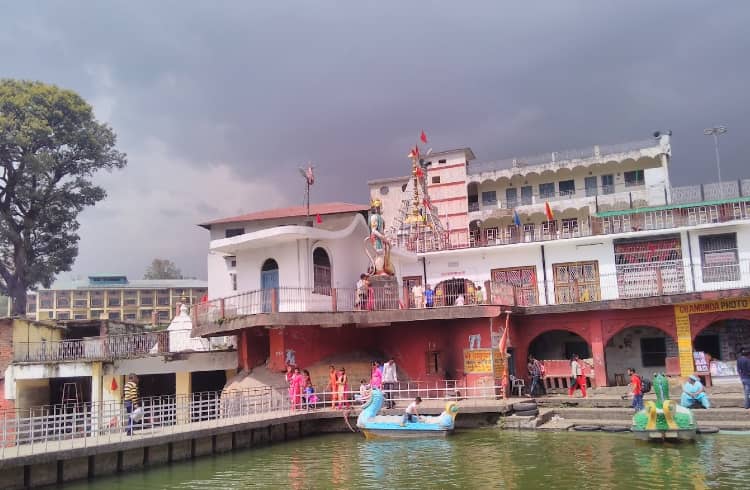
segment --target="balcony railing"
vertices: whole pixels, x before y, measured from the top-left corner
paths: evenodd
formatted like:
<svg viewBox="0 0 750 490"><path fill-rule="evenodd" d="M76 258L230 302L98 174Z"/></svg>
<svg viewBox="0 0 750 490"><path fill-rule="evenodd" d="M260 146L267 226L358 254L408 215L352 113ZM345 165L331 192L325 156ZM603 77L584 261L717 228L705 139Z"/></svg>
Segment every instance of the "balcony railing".
<svg viewBox="0 0 750 490"><path fill-rule="evenodd" d="M469 170L471 174L501 170L519 166L528 167L554 163L560 163L574 160L600 158L604 156L637 151L659 146L659 142L653 139L648 139L623 144L605 145L599 145L586 148L547 153L532 156L520 157L488 162L474 163L470 165Z"/></svg>
<svg viewBox="0 0 750 490"><path fill-rule="evenodd" d="M640 211L636 210L610 213L604 217L581 216L576 220L556 221L540 223L527 223L520 226L511 225L501 226L487 226L468 233L463 238L446 233L445 241L434 240L428 235L416 238L403 236L392 239L395 247L418 253L424 253L440 251L513 244L542 242L563 239L617 234L653 230L660 230L699 225L731 222L750 219L750 196L748 200L724 204L686 206L648 211ZM488 229L492 230L492 234L487 233Z"/></svg>
<svg viewBox="0 0 750 490"><path fill-rule="evenodd" d="M750 179L668 188L663 185L646 186L640 185L615 193L614 187L608 186L593 189L579 188L560 192L556 191L535 192L531 195L508 200L495 200L469 204L469 212L491 212L496 209L513 209L520 208L518 212L525 212L524 206L542 205L546 202L552 203L579 200L581 206L589 204L596 211L626 210L657 206L678 205L750 197Z"/></svg>
<svg viewBox="0 0 750 490"><path fill-rule="evenodd" d="M616 273L596 275L587 278L577 277L571 271L569 280L563 281L553 279L533 281L529 284L513 284L487 281L483 283L481 297L475 292L471 292L436 288L432 305L426 304L424 295L417 297L405 288L388 291L377 291L358 296L355 289L334 288L328 296L322 297L305 288L284 288L252 291L195 305L193 310L195 326L201 327L221 325L227 322L262 313L307 312L312 313L354 311L401 310L417 308L491 305L504 306L543 306L665 296L688 293L750 288L750 261L713 265L689 264L687 258L682 259L622 265Z"/></svg>
<svg viewBox="0 0 750 490"><path fill-rule="evenodd" d="M37 363L75 361L97 361L139 358L186 350L186 346L191 346L193 341L190 330L170 331L148 332L135 334L95 337L78 340L70 340L15 343L13 347L13 362L33 362ZM225 350L229 347L206 341L202 341L202 346L191 350Z"/></svg>

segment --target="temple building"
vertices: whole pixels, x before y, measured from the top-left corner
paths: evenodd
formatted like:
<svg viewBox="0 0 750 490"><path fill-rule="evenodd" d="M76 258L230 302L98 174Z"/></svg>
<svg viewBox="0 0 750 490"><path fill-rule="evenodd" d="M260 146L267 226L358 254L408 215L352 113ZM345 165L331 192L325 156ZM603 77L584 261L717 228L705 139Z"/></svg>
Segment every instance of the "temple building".
<svg viewBox="0 0 750 490"><path fill-rule="evenodd" d="M320 218L310 222L303 207L266 211L202 224L210 230L208 302L192 309L194 332L203 336L238 335L238 366L246 371L263 364L280 371L288 363L309 367L356 350L379 360L394 356L405 379L416 381L459 380L488 384L497 376L493 357L507 328L508 373L524 377L529 353L546 363L549 386L564 388L570 375L569 358L575 353L588 361L592 386L624 384L627 367L682 376L697 370L710 382L730 375L739 346L750 346L750 179L679 187L671 186L671 133L659 133L643 141L492 162L479 162L469 147L413 157L410 175L369 181L370 205L320 204L309 214ZM364 297L355 285L363 272L376 284ZM423 291L433 290L431 307L427 307Z"/></svg>

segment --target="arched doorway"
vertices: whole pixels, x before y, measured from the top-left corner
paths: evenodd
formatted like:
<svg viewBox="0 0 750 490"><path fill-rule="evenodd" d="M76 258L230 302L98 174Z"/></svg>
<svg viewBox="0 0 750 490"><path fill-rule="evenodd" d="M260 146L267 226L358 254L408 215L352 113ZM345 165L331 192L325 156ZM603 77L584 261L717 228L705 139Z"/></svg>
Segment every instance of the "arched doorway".
<svg viewBox="0 0 750 490"><path fill-rule="evenodd" d="M588 342L581 336L567 330L551 330L540 335L533 339L529 345L528 353L544 364L545 370L545 383L547 388L555 388L566 389L569 385L571 374L571 365L570 361L573 355L577 354L581 359L591 359L591 348ZM593 368L583 370L589 378L593 376Z"/></svg>
<svg viewBox="0 0 750 490"><path fill-rule="evenodd" d="M318 247L313 250L313 294L331 295L332 282L331 267L331 262L328 254L325 249Z"/></svg>
<svg viewBox="0 0 750 490"><path fill-rule="evenodd" d="M693 341L693 352L703 352L709 356L708 361L712 360L716 360L725 362L730 361L735 361L741 347L750 347L750 320L744 319L722 319L709 324L696 335Z"/></svg>
<svg viewBox="0 0 750 490"><path fill-rule="evenodd" d="M475 303L475 286L473 282L467 279L461 278L454 278L439 283L435 288L435 306L451 306L456 305L457 300L460 304L459 298L462 298L464 305Z"/></svg>
<svg viewBox="0 0 750 490"><path fill-rule="evenodd" d="M628 384L627 369L632 368L642 375L649 377L655 372L667 372L667 357L677 357L678 353L676 340L662 330L651 326L631 326L623 329L609 339L605 346L605 363L608 385L613 386L622 386Z"/></svg>
<svg viewBox="0 0 750 490"><path fill-rule="evenodd" d="M274 259L270 258L263 263L261 270L261 288L263 291L263 311L268 312L273 311L278 305L278 297L274 293L279 287L279 267L277 262Z"/></svg>

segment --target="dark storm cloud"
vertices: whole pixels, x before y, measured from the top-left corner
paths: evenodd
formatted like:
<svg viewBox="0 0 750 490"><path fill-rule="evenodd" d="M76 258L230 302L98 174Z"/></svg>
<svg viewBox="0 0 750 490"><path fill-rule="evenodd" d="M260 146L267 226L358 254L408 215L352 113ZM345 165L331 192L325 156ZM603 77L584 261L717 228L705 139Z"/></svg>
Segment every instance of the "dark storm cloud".
<svg viewBox="0 0 750 490"><path fill-rule="evenodd" d="M461 2L120 2L13 3L6 5L0 23L0 49L4 76L39 79L74 88L100 108L112 104L110 119L126 152L143 153L148 140L157 138L164 154L186 166L211 171L211 164L224 163L248 182L263 177L276 184L282 201L300 203L301 180L294 169L311 159L317 166L318 178L313 195L316 200L366 201L366 179L406 174L408 148L424 127L435 149L470 146L481 161L646 138L656 129L674 130L673 183L683 184L715 180L712 143L701 130L718 122L731 128L722 141L722 168L725 179L747 177L742 144L750 129L745 113L748 105L750 4L739 2ZM180 207L210 214L227 208L222 203L197 201ZM139 175L148 171L132 161L128 172ZM144 184L139 194L159 188L159 181Z"/></svg>

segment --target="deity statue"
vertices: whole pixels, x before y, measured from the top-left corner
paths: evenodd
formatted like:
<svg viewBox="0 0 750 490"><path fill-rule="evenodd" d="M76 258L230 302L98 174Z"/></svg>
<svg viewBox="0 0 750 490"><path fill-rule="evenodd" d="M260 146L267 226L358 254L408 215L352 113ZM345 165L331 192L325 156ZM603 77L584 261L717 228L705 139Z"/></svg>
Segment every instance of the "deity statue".
<svg viewBox="0 0 750 490"><path fill-rule="evenodd" d="M371 208L369 218L370 235L365 240L365 251L370 260L370 268L369 272L371 275L390 276L394 275L394 270L390 255L391 244L385 235L385 222L382 216L382 204L379 199L375 199L370 202Z"/></svg>

